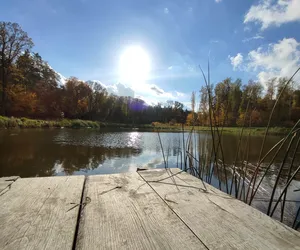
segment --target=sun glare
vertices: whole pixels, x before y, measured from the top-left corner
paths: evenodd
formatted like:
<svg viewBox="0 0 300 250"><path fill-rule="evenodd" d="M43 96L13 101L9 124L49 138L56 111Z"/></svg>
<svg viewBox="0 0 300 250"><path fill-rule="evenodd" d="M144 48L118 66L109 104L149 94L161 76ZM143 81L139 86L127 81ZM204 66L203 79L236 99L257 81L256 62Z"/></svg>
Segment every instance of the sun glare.
<svg viewBox="0 0 300 250"><path fill-rule="evenodd" d="M132 84L136 84L144 81L148 78L150 70L150 60L148 55L145 50L138 46L131 46L133 47L128 47L121 56L120 61L119 70L121 81L128 82Z"/></svg>

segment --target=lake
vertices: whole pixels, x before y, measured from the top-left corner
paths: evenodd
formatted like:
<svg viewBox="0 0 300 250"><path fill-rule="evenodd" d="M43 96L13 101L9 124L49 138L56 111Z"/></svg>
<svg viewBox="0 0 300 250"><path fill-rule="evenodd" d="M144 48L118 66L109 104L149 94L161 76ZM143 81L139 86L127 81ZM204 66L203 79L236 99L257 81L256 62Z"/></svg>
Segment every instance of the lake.
<svg viewBox="0 0 300 250"><path fill-rule="evenodd" d="M11 176L16 175L22 177L49 176L60 175L74 175L83 174L87 175L116 173L136 171L136 167L143 168L161 168L165 166L159 141L158 134L154 132L126 131L81 130L61 129L25 129L21 130L0 130L0 176ZM168 167L175 167L180 166L180 150L182 147L182 133L176 132L161 132L160 134L166 158L168 158ZM222 140L225 159L225 162L232 163L235 158L239 135L235 134L224 134ZM206 132L198 132L193 139L197 141L197 148L199 147L201 152L209 152L212 142L210 133ZM257 161L262 140L262 136L251 136L251 149L249 153L249 161L253 163ZM269 148L277 142L281 137L276 136L272 136L267 139L266 148ZM189 133L185 133L185 140ZM240 156L244 153L240 151Z"/></svg>
<svg viewBox="0 0 300 250"><path fill-rule="evenodd" d="M66 175L80 175L109 174L135 171L139 168L165 168L165 162L169 168L175 167L184 168L184 160L183 153L188 147L186 143L183 150L183 139L187 141L189 133L172 132L158 132L136 131L121 131L84 129L80 130L64 129L24 129L20 130L0 130L0 176L13 176L28 177ZM243 137L241 149L237 155L239 140L239 134L223 134L222 139L223 159L220 154L217 159L221 159L230 167L237 157L237 165L241 164L247 157L249 162L254 164L257 162L263 137L259 135L252 135L247 146L247 137ZM211 156L212 140L210 132L195 132L190 139L189 150L197 159L187 160L187 164L197 165L198 160L203 163ZM257 199L253 201L253 205L262 211L266 213L269 198L276 179L276 173L282 161L284 150L282 150L262 184L262 188L258 194ZM291 183L288 190L287 201L284 219L285 224L291 225L292 221L299 206L300 192L295 192L300 186L299 177ZM207 171L211 177L210 183L226 192L224 173L220 174L216 168ZM282 136L268 136L264 152L268 150L282 138ZM276 192L277 197L287 180L282 179ZM227 178L230 186L232 173L228 171ZM296 155L295 165L299 166L299 154ZM162 153L159 135L164 149L164 158ZM280 211L278 210L274 217L279 219ZM204 181L208 180L206 175Z"/></svg>

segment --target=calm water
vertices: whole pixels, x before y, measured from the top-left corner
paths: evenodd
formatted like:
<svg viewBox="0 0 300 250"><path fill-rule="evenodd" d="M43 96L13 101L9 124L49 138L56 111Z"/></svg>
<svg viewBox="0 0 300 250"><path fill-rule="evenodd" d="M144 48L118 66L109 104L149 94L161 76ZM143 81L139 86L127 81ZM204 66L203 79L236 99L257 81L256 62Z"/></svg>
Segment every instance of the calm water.
<svg viewBox="0 0 300 250"><path fill-rule="evenodd" d="M59 129L47 130L30 129L26 130L0 130L0 176L11 176L15 175L23 177L62 175L89 174L103 174L136 171L137 167L159 168L164 167L164 163L157 133L153 132L126 131L112 132L107 132L91 130L79 130ZM181 156L179 148L182 148L182 133L160 133L166 157L168 158L168 166L173 167L180 166ZM238 143L238 136L233 134L223 135L224 153L226 162L233 162L234 160ZM209 133L202 132L193 136L193 140L202 153L207 153L211 146L211 137ZM256 136L251 138L251 148L249 158L251 162L256 162L259 154L260 144L262 140L262 136ZM266 148L269 148L278 141L281 137L269 137ZM240 152L241 157L244 152ZM184 137L187 138L187 132Z"/></svg>

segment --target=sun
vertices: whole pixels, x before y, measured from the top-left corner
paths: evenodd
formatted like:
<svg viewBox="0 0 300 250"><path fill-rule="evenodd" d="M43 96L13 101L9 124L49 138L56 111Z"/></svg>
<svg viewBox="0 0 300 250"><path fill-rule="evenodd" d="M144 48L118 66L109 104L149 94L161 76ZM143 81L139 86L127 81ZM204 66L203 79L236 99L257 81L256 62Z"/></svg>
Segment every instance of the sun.
<svg viewBox="0 0 300 250"><path fill-rule="evenodd" d="M143 82L147 80L149 76L150 68L150 59L147 53L144 49L139 46L131 46L126 49L123 53L120 58L119 65L119 72L121 80L121 81L130 83L131 84L135 84Z"/></svg>

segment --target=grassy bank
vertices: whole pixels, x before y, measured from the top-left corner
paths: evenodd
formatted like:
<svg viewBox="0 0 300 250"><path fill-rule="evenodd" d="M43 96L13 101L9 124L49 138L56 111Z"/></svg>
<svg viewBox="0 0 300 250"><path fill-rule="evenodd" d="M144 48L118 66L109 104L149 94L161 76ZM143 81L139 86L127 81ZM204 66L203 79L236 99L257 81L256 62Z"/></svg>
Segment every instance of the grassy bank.
<svg viewBox="0 0 300 250"><path fill-rule="evenodd" d="M164 131L180 131L183 129L182 128L181 124L170 125L168 124L158 123L154 123L154 125L152 128L158 129ZM290 130L292 128L280 127L270 127L269 130L268 134L271 135L283 135L287 134ZM266 127L254 127L252 128L244 128L244 135L248 133L250 130L251 134L261 135L265 135L264 134L266 130ZM242 128L240 127L223 127L225 128L219 128L219 132L223 129L223 133L235 133L240 134ZM189 130L194 129L196 131L205 131L209 132L211 127L207 126L194 126L196 127L188 126L184 126L184 130L187 131L191 131Z"/></svg>
<svg viewBox="0 0 300 250"><path fill-rule="evenodd" d="M143 124L135 124L107 123L92 121L75 119L73 120L68 119L56 120L37 120L35 119L7 117L0 116L0 129L19 128L59 128L63 127L68 128L110 128L129 129L136 128L150 130L155 130L168 132L169 131L181 131L182 129L181 124L170 125L161 123ZM276 135L282 135L288 133L289 129L290 128L274 127L269 129L269 134ZM238 127L224 127L223 130L224 133L240 133L242 128ZM263 126L258 128L251 128L251 134L259 134L263 135L265 133L265 129ZM210 127L202 126L195 126L194 129L196 131L210 131ZM189 131L194 127L190 126L184 126L184 131ZM244 128L244 134L249 133L249 128Z"/></svg>
<svg viewBox="0 0 300 250"><path fill-rule="evenodd" d="M94 121L76 119L46 120L31 119L27 118L22 118L8 117L0 116L0 129L24 128L68 128L110 128L129 129L136 128L147 129L151 129L156 128L149 124L143 124L135 125L131 124L113 123L109 123Z"/></svg>
<svg viewBox="0 0 300 250"><path fill-rule="evenodd" d="M19 128L59 128L63 127L70 128L100 128L100 122L81 120L76 119L74 120L63 119L61 120L40 120L24 118L11 118L0 116L0 129Z"/></svg>

